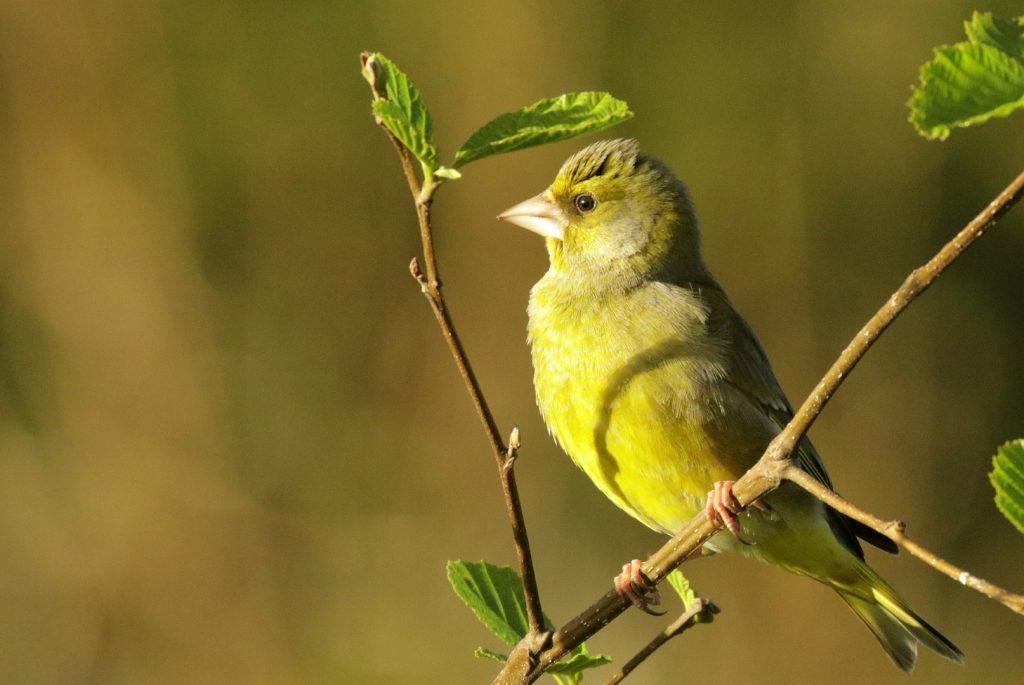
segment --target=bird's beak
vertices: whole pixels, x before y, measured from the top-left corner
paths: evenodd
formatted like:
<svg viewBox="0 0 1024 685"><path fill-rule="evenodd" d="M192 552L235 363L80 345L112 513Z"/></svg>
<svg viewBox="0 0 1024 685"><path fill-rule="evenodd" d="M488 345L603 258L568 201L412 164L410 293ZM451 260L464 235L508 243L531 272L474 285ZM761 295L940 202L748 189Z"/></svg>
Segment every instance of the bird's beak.
<svg viewBox="0 0 1024 685"><path fill-rule="evenodd" d="M553 202L547 190L536 196L518 204L498 215L498 219L507 221L543 236L562 241L567 222L565 217L558 205Z"/></svg>

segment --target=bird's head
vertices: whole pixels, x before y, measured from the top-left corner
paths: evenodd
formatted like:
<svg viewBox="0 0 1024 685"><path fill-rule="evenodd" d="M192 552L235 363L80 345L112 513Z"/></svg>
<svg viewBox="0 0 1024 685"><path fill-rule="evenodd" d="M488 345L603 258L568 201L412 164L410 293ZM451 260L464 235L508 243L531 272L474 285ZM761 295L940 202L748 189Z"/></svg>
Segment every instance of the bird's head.
<svg viewBox="0 0 1024 685"><path fill-rule="evenodd" d="M647 275L666 269L677 271L691 267L703 270L698 227L686 188L662 163L640 152L637 141L630 139L598 141L576 153L565 162L551 185L542 193L503 212L500 218L545 236L553 269L578 273L595 273Z"/></svg>

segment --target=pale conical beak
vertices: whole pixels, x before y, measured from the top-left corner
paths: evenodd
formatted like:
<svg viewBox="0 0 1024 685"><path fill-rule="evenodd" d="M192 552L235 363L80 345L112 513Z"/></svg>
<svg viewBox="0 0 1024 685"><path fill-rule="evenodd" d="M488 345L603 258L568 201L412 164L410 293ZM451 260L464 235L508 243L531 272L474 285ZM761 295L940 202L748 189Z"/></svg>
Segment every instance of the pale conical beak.
<svg viewBox="0 0 1024 685"><path fill-rule="evenodd" d="M553 202L546 190L545 192L518 204L498 215L498 219L507 221L545 237L563 240L564 233L567 222L560 208Z"/></svg>

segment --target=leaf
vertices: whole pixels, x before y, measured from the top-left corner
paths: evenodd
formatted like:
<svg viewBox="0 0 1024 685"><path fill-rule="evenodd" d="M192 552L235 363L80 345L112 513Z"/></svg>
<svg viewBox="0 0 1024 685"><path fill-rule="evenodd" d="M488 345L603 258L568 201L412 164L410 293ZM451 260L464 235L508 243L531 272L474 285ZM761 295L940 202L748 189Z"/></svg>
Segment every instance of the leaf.
<svg viewBox="0 0 1024 685"><path fill-rule="evenodd" d="M496 566L482 561L473 563L458 560L448 562L447 569L448 579L456 593L486 627L508 645L513 646L528 632L529 626L525 606L525 599L520 578L513 568Z"/></svg>
<svg viewBox="0 0 1024 685"><path fill-rule="evenodd" d="M454 166L459 167L473 161L492 155L518 150L546 143L568 139L590 132L604 129L631 118L633 114L626 103L602 92L581 92L565 94L553 99L545 99L520 110L503 114L489 122L472 134L457 152Z"/></svg>
<svg viewBox="0 0 1024 685"><path fill-rule="evenodd" d="M587 650L585 644L581 644L571 652L568 658L550 665L546 672L554 676L561 683L578 683L582 678L582 671L604 665L613 661L610 657L603 655L590 655Z"/></svg>
<svg viewBox="0 0 1024 685"><path fill-rule="evenodd" d="M582 673L565 674L551 673L552 676L559 685L577 685L582 679ZM547 671L550 673L550 669Z"/></svg>
<svg viewBox="0 0 1024 685"><path fill-rule="evenodd" d="M1020 532L1024 534L1024 439L1019 439L1005 443L999 448L993 460L993 470L989 477L996 493L995 498L996 506L1004 515Z"/></svg>
<svg viewBox="0 0 1024 685"><path fill-rule="evenodd" d="M445 179L454 180L461 178L461 173L455 169L449 167L441 166L435 171L435 176Z"/></svg>
<svg viewBox="0 0 1024 685"><path fill-rule="evenodd" d="M678 569L674 569L667 577L669 583L681 598L684 606L688 609L698 598L696 592L692 589L688 580Z"/></svg>
<svg viewBox="0 0 1024 685"><path fill-rule="evenodd" d="M477 647L474 652L474 656L480 658L488 658L503 663L508 660L508 656L483 647Z"/></svg>
<svg viewBox="0 0 1024 685"><path fill-rule="evenodd" d="M1024 108L1024 63L989 45L961 43L954 46L938 48L934 60L921 68L921 84L914 92L908 104L911 109L910 120L921 134L929 138L946 139L952 127L965 127L1008 115L1017 109Z"/></svg>
<svg viewBox="0 0 1024 685"><path fill-rule="evenodd" d="M447 573L449 581L458 596L464 601L483 624L508 645L513 646L528 632L528 621L525 606L525 598L519 574L510 567L496 566L483 561L471 562L457 560L448 562ZM608 656L589 654L584 642L569 653L569 657L552 665L546 670L561 682L572 685L578 682L583 671L612 661ZM506 656L479 646L474 652L474 656L506 661ZM551 621L545 615L544 620L546 627L553 629Z"/></svg>
<svg viewBox="0 0 1024 685"><path fill-rule="evenodd" d="M1008 20L996 18L989 12L982 13L975 11L970 20L965 23L965 31L971 43L985 44L995 47L1013 57L1024 58L1024 17Z"/></svg>
<svg viewBox="0 0 1024 685"><path fill-rule="evenodd" d="M433 127L431 115L423 103L420 93L408 77L392 62L380 53L364 55L363 75L374 90L373 113L383 124L423 165L426 178L439 167L439 156L433 141Z"/></svg>
<svg viewBox="0 0 1024 685"><path fill-rule="evenodd" d="M910 120L921 134L932 139L946 139L953 127L965 127L981 123L997 117L1004 117L1024 106L1024 27L1021 18L1010 21L993 19L990 14L976 14L965 25L970 41L936 48L934 59L920 67L920 82L908 103L911 111Z"/></svg>

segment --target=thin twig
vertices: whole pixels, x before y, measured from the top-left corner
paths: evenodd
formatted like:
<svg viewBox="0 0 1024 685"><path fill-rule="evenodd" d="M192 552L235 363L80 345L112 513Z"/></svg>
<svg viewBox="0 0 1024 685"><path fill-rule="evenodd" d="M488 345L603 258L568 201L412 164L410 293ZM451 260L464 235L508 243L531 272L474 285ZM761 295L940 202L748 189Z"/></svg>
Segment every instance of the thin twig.
<svg viewBox="0 0 1024 685"><path fill-rule="evenodd" d="M453 323L438 283L432 281L419 270L417 259L413 259L410 268L430 304L486 433L498 468L524 587L528 621L532 632L539 633L544 631L543 616L526 526L513 468L507 466L510 455L508 450L502 443L495 420L488 406Z"/></svg>
<svg viewBox="0 0 1024 685"><path fill-rule="evenodd" d="M619 671L606 681L605 685L615 685L621 681L638 666L669 640L683 633L687 630L701 623L710 623L713 619L713 614L718 612L717 607L710 601L699 597L671 624L621 667Z"/></svg>
<svg viewBox="0 0 1024 685"><path fill-rule="evenodd" d="M849 344L798 410L794 417L769 445L760 459L735 483L733 494L743 507L776 489L791 467L798 467L793 455L796 446L837 389L879 336L906 307L922 292L988 228L1019 201L1024 193L1023 171L976 217L923 266L913 271L899 288L876 313ZM605 626L631 605L627 599L610 590L596 602L572 619L552 635L550 646L535 656L535 666L524 680L506 680L500 675L494 682L513 683L534 682L547 667ZM711 523L702 512L645 562L643 572L654 583L660 582L668 573L695 553L721 527ZM968 573L965 584L981 591Z"/></svg>
<svg viewBox="0 0 1024 685"><path fill-rule="evenodd" d="M1013 593L952 564L911 539L905 535L906 524L899 520L886 521L857 507L823 485L809 474L801 469L795 467L787 469L785 477L841 513L859 521L889 538L912 555L948 577L999 602L1016 613L1024 614L1024 595Z"/></svg>
<svg viewBox="0 0 1024 685"><path fill-rule="evenodd" d="M431 209L434 192L438 186L434 179L426 178L421 182L416 171L417 163L412 153L377 119L378 123L394 145L415 203L424 259L425 273L421 270L417 258L411 261L410 270L431 307L483 426L499 472L523 583L530 629L534 637L545 634L540 598L525 521L512 466L518 449L518 428L513 431L514 439L507 449L502 441L497 424L488 405L454 325L441 289L433 241L431 221ZM377 71L377 78L371 83L374 99L386 97L386 90ZM365 70L371 54L363 52L360 57L361 68Z"/></svg>
<svg viewBox="0 0 1024 685"><path fill-rule="evenodd" d="M765 457L786 460L843 381L877 339L917 296L925 290L996 221L1019 201L1024 193L1024 172L1021 172L1013 181L927 263L911 272L900 287L858 332L805 401L784 431L775 438L765 453Z"/></svg>

